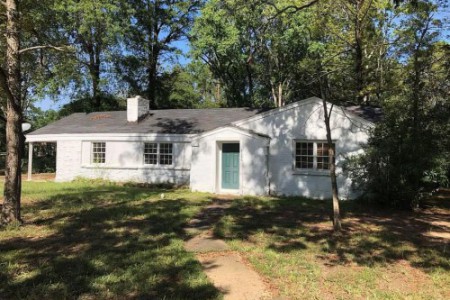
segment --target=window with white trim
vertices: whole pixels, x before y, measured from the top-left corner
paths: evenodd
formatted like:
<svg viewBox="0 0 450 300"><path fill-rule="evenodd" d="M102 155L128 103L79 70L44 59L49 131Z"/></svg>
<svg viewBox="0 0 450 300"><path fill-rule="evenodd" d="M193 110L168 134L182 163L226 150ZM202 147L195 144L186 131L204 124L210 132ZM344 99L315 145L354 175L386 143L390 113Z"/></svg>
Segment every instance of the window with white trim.
<svg viewBox="0 0 450 300"><path fill-rule="evenodd" d="M172 165L173 161L173 143L144 143L144 164L149 165Z"/></svg>
<svg viewBox="0 0 450 300"><path fill-rule="evenodd" d="M158 161L158 144L156 143L145 143L144 146L144 164L156 165Z"/></svg>
<svg viewBox="0 0 450 300"><path fill-rule="evenodd" d="M91 162L94 164L104 164L106 159L106 143L104 142L93 142L92 145L92 149Z"/></svg>
<svg viewBox="0 0 450 300"><path fill-rule="evenodd" d="M331 154L329 150L328 143L325 141L295 141L295 168L298 169L326 170L329 170L331 161ZM335 143L332 144L333 149L335 149Z"/></svg>

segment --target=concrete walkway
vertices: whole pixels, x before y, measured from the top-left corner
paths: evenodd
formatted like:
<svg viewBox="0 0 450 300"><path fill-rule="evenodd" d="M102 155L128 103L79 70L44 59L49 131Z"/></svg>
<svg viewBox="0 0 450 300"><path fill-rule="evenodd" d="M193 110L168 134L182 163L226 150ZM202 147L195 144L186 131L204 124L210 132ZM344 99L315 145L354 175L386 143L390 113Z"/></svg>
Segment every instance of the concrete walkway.
<svg viewBox="0 0 450 300"><path fill-rule="evenodd" d="M240 255L231 251L225 241L215 238L212 233L212 226L216 222L224 215L226 209L230 204L230 200L215 199L212 204L206 207L201 213L191 220L185 229L188 233L197 234L185 243L185 249L196 253L197 258L202 265L206 274L211 281L224 295L224 300L244 300L271 299L270 292L259 275L245 263Z"/></svg>

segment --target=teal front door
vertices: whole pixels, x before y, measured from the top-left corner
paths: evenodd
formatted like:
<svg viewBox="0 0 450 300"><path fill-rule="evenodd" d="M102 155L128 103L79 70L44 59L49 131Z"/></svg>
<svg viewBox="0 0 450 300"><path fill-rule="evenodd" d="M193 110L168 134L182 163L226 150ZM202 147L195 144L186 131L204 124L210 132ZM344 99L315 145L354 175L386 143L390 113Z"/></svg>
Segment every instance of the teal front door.
<svg viewBox="0 0 450 300"><path fill-rule="evenodd" d="M224 189L239 189L239 169L240 161L239 163L240 152L239 143L223 143L222 146L222 180L221 187Z"/></svg>

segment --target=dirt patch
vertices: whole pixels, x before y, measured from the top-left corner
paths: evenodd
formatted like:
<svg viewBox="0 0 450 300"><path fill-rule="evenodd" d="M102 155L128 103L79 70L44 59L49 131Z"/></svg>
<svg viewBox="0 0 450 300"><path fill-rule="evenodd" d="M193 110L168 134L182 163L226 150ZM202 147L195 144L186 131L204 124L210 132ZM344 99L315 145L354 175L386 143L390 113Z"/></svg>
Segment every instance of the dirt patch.
<svg viewBox="0 0 450 300"><path fill-rule="evenodd" d="M348 213L343 222L343 229L342 236L347 236L356 234L361 235L385 231L402 237L402 240L407 240L424 245L430 245L446 243L450 241L450 206L446 207L450 202L450 190L442 190L426 203L425 208L413 212L407 211L388 212L383 211L364 213ZM325 234L332 234L331 222L326 222L305 222L305 225L309 227L313 232Z"/></svg>
<svg viewBox="0 0 450 300"><path fill-rule="evenodd" d="M56 174L54 173L39 173L35 174L32 174L32 181L54 181ZM28 175L26 174L22 174L22 181L24 181L28 180ZM0 181L4 181L5 177L6 176L0 176Z"/></svg>
<svg viewBox="0 0 450 300"><path fill-rule="evenodd" d="M408 293L414 293L418 292L422 286L426 286L431 284L431 280L425 272L416 268L412 267L408 261L402 260L393 265L386 268L383 278L379 278L377 283L380 289L384 290L393 291L403 294Z"/></svg>
<svg viewBox="0 0 450 300"><path fill-rule="evenodd" d="M345 292L339 288L342 284L351 285L346 288L355 293L349 298L354 299L363 299L370 298L370 294L366 294L365 285L369 286L373 289L396 295L411 295L416 293L420 293L421 289L425 286L432 286L432 281L426 273L416 268L412 267L408 261L404 260L390 265L383 268L382 276L370 279L366 279L366 267L352 264L328 266L322 265L322 274L320 280L322 288L321 291L321 296L324 299L331 299L342 298ZM352 283L355 286L351 287Z"/></svg>
<svg viewBox="0 0 450 300"><path fill-rule="evenodd" d="M327 241L329 247L328 251L317 256L317 261L321 268L321 281L325 286L322 292L324 298L332 299L341 297L340 289L335 286L340 281L352 282L353 277L364 278L369 272L369 268L379 268L382 276L371 279L373 284L371 288L396 295L410 295L422 293L424 288L433 286L433 280L428 271L436 267L449 268L442 258L448 255L450 248L450 207L446 207L450 200L450 194L445 193L445 197L439 194L429 201L424 209L413 212L388 212L384 211L365 213L351 212L343 221L343 232L334 237L331 222L314 222L304 223L311 233L310 240L321 241ZM450 289L445 298L450 300ZM433 293L432 287L428 292ZM440 293L435 297L441 297Z"/></svg>

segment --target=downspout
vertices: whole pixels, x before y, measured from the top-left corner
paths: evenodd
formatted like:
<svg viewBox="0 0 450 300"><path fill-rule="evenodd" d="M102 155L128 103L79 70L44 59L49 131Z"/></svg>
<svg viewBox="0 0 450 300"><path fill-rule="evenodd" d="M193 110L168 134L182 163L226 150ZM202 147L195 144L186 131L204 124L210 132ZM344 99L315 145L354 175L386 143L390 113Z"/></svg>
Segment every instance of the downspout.
<svg viewBox="0 0 450 300"><path fill-rule="evenodd" d="M271 193L271 186L270 169L270 137L269 139L269 143L266 147L267 152L266 157L266 177L268 188L268 194L270 197Z"/></svg>

